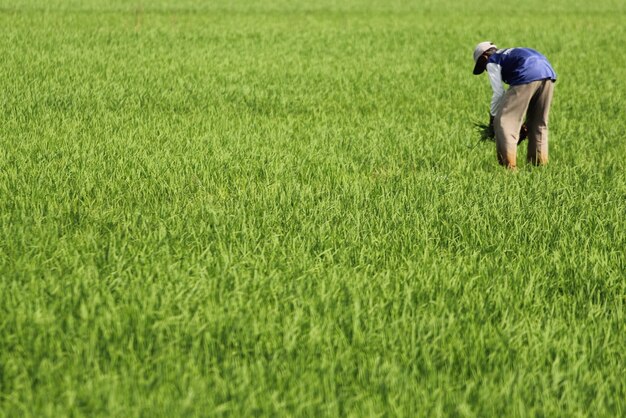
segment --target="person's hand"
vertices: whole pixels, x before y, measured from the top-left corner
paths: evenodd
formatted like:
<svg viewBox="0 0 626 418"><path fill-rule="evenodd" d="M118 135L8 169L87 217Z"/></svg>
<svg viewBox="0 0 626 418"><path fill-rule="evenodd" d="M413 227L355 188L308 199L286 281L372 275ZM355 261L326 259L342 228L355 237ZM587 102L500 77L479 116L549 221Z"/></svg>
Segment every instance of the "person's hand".
<svg viewBox="0 0 626 418"><path fill-rule="evenodd" d="M528 129L525 123L521 125L519 136L518 145L526 139L527 139L528 135Z"/></svg>
<svg viewBox="0 0 626 418"><path fill-rule="evenodd" d="M493 139L494 137L495 139L494 119L494 116L490 114L489 119L489 123L487 133L489 138Z"/></svg>
<svg viewBox="0 0 626 418"><path fill-rule="evenodd" d="M481 140L495 140L494 120L494 116L490 115L489 124L474 123L481 136ZM518 145L528 138L528 129L526 124L524 122L520 129L518 141Z"/></svg>

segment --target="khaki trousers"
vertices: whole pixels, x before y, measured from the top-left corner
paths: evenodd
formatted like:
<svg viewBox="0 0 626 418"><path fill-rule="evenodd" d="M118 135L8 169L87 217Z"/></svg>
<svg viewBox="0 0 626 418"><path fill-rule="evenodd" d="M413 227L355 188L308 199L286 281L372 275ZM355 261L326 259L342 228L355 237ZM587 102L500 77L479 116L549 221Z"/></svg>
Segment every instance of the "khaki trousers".
<svg viewBox="0 0 626 418"><path fill-rule="evenodd" d="M494 125L498 160L500 164L510 168L516 168L517 152L517 146L520 129L526 115L526 122L528 129L528 142L527 161L537 165L548 164L548 120L550 107L553 95L554 83L551 79L536 81L522 85L512 86L505 92L502 104L494 119Z"/></svg>

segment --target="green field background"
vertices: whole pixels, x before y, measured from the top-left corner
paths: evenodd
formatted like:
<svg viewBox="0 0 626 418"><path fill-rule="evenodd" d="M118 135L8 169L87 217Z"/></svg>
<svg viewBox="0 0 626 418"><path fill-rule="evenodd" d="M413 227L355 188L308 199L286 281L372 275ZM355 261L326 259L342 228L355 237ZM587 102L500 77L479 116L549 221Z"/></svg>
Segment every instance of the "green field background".
<svg viewBox="0 0 626 418"><path fill-rule="evenodd" d="M314 1L197 1L0 0L0 417L348 416L352 417L626 416L626 105L626 3L622 1ZM504 47L529 46L546 54L558 74L550 126L550 164L542 169L525 165L526 144L519 146L519 170L513 174L497 166L494 143L481 141L473 124L487 121L491 90L486 76L472 76L472 48L485 39Z"/></svg>

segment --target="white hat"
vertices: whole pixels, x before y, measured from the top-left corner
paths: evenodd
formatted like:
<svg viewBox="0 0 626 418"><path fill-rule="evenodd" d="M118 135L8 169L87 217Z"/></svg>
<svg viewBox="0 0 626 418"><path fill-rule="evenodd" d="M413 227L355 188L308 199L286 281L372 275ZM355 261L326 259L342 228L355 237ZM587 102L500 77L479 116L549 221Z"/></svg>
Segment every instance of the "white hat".
<svg viewBox="0 0 626 418"><path fill-rule="evenodd" d="M475 49L473 54L473 58L475 63L474 71L473 73L477 75L478 74L482 73L482 71L481 70L477 68L478 60L483 54L483 53L492 48L497 48L497 46L493 43L489 41L485 41L478 44Z"/></svg>

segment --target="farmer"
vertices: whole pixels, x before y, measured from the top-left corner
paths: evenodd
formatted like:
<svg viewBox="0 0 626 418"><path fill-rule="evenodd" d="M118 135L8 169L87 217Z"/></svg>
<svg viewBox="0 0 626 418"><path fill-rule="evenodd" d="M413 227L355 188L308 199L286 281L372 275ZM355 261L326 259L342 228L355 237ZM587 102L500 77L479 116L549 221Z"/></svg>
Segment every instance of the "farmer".
<svg viewBox="0 0 626 418"><path fill-rule="evenodd" d="M478 75L487 70L493 91L490 110L490 127L495 134L496 147L499 163L514 170L516 166L517 148L520 133L524 134L523 122L525 118L529 143L526 160L536 165L543 165L548 163L548 119L556 75L549 61L541 53L529 48L516 48L498 49L496 45L489 41L479 43L475 48L473 56L475 63L473 74ZM505 92L503 82L511 86Z"/></svg>

